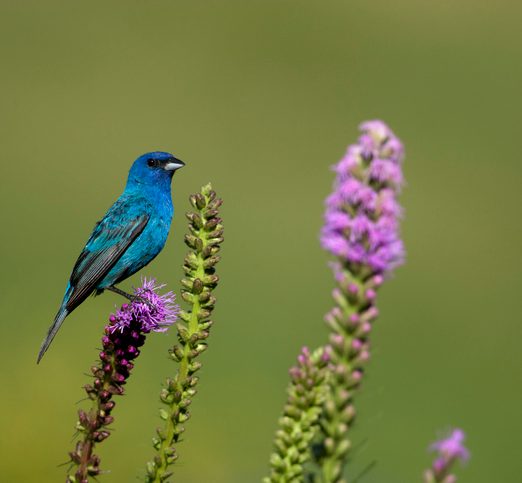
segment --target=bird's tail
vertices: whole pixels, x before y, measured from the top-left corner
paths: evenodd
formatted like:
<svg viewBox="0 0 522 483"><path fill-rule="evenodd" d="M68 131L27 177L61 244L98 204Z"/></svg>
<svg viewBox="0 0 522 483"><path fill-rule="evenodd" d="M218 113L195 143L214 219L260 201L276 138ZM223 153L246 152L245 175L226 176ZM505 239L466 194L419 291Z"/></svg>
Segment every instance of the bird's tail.
<svg viewBox="0 0 522 483"><path fill-rule="evenodd" d="M55 318L53 323L49 329L47 335L42 344L37 359L37 363L39 363L55 336L67 315L69 314L66 308L62 306L58 312Z"/></svg>

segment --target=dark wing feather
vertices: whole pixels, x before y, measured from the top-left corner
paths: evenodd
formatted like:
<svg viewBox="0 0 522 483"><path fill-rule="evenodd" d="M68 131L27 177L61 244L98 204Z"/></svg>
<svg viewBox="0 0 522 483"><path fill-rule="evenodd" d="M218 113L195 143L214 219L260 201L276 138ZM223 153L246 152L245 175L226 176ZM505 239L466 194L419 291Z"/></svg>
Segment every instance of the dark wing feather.
<svg viewBox="0 0 522 483"><path fill-rule="evenodd" d="M70 280L70 286L72 290L66 304L66 308L69 313L87 298L113 267L133 242L143 231L149 219L149 215L143 214L130 219L122 224L121 215L125 214L125 206L114 206L107 214L105 218L97 224L86 246L80 255L74 267Z"/></svg>

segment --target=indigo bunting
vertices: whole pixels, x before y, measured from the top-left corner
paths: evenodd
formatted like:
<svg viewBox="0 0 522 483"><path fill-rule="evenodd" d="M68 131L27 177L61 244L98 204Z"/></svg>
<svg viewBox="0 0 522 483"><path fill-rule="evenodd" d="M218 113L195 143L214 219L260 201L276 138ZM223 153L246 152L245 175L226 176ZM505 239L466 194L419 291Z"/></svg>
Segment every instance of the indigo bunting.
<svg viewBox="0 0 522 483"><path fill-rule="evenodd" d="M167 152L151 152L140 156L132 165L124 191L94 228L90 237L77 260L67 285L61 306L41 346L36 362L40 361L66 317L91 294L97 295L107 289L132 299L131 295L127 294L115 286L145 266L156 257L163 248L167 238L174 210L171 197L171 180L175 171L185 164Z"/></svg>

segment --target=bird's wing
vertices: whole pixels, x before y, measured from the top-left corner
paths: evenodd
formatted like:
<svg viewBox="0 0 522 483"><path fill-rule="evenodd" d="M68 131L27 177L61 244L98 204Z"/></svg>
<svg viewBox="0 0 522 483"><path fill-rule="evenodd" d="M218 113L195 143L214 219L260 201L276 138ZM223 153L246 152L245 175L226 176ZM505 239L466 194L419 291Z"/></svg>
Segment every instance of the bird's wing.
<svg viewBox="0 0 522 483"><path fill-rule="evenodd" d="M119 199L111 208L104 217L95 227L85 247L81 253L73 269L69 283L72 290L66 304L66 308L70 312L91 294L98 284L104 278L134 241L143 231L150 217L146 212L147 210L143 209L136 213L136 203L132 200L125 200Z"/></svg>

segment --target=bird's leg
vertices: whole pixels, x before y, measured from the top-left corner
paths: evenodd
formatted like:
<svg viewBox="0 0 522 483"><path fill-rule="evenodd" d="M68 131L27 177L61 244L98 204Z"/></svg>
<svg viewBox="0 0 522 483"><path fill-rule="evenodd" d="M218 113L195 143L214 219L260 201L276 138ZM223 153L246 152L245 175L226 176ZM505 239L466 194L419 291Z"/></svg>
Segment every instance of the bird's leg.
<svg viewBox="0 0 522 483"><path fill-rule="evenodd" d="M114 286L109 286L105 288L126 298L131 302L136 300L140 298L128 293Z"/></svg>
<svg viewBox="0 0 522 483"><path fill-rule="evenodd" d="M110 286L105 288L126 298L131 302L135 302L135 301L144 303L151 307L151 305L150 301L142 297L131 294L128 293L122 290L115 286Z"/></svg>

